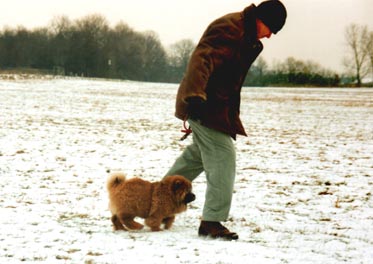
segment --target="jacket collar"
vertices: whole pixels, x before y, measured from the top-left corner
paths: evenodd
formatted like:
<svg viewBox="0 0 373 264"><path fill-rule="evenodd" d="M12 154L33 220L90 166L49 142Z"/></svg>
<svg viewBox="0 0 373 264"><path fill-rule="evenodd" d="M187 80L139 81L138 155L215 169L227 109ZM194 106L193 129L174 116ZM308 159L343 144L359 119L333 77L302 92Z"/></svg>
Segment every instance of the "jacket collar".
<svg viewBox="0 0 373 264"><path fill-rule="evenodd" d="M255 4L251 4L251 5L247 7L243 10L244 22L245 37L249 42L253 43L258 41L257 36L256 17L257 19L256 12L256 8Z"/></svg>

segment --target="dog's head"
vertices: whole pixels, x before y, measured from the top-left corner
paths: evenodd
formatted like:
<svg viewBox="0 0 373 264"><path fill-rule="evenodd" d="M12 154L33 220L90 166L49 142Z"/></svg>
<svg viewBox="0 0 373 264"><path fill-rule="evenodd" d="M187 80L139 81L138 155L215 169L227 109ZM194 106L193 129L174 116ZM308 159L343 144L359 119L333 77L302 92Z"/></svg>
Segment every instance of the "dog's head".
<svg viewBox="0 0 373 264"><path fill-rule="evenodd" d="M165 179L170 185L171 191L174 195L174 196L178 203L187 204L195 200L195 196L192 192L192 186L191 182L182 176L176 175L174 176L170 176Z"/></svg>

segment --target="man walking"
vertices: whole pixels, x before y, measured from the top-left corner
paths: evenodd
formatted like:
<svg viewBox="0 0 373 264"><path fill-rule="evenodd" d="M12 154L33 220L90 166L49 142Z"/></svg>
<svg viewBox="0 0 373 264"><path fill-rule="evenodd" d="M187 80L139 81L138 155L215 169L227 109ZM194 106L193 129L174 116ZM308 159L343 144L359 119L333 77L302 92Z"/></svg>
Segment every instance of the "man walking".
<svg viewBox="0 0 373 264"><path fill-rule="evenodd" d="M253 4L247 7L241 12L231 13L215 20L207 28L191 56L185 75L179 87L176 100L176 117L189 123L192 129L193 141L183 152L165 176L177 174L182 175L192 181L202 172L206 173L207 186L201 224L198 231L199 235L230 240L237 240L239 236L225 227L220 223L227 220L231 205L236 169L236 156L233 141L237 135L247 136L239 116L240 110L240 93L246 75L250 67L263 49L260 38L269 38L273 32L274 35L284 26L287 15L286 8L279 0L269 0L261 3L257 6Z"/></svg>

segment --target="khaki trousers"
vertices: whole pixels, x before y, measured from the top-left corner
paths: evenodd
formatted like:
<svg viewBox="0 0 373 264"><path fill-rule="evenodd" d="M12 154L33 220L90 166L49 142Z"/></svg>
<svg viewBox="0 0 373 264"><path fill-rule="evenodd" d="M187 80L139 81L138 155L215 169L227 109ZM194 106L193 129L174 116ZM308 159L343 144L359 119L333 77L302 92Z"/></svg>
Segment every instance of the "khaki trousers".
<svg viewBox="0 0 373 264"><path fill-rule="evenodd" d="M232 200L233 189L236 171L236 153L232 138L227 134L202 126L198 121L188 120L193 132L193 143L186 148L165 176L174 175L181 175L192 181L204 171L206 175L207 185L205 196L205 200L202 217L204 221L226 221L228 217Z"/></svg>

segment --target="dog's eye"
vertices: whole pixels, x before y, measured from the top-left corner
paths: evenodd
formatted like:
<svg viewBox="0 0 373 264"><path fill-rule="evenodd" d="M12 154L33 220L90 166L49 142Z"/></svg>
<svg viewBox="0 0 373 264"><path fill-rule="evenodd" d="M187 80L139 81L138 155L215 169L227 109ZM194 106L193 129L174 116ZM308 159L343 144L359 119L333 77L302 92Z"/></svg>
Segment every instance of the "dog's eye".
<svg viewBox="0 0 373 264"><path fill-rule="evenodd" d="M183 185L184 184L180 181L175 181L175 183L173 185L173 191L176 191L180 189Z"/></svg>

